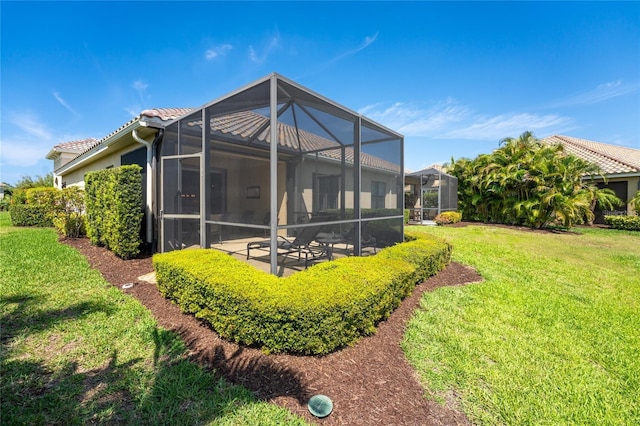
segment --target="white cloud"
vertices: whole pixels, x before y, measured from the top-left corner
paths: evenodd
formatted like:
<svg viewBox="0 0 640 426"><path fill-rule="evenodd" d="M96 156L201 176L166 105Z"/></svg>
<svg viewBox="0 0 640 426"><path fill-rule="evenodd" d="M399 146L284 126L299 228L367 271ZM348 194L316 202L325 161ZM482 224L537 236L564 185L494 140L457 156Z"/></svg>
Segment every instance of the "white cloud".
<svg viewBox="0 0 640 426"><path fill-rule="evenodd" d="M143 109L142 108L140 105L136 104L137 105L131 105L124 108L125 111L133 118L133 117L137 117Z"/></svg>
<svg viewBox="0 0 640 426"><path fill-rule="evenodd" d="M132 83L132 87L137 93L141 104L143 105L147 102L145 102L149 97L149 96L146 91L149 86L149 84L144 81L140 79L138 80L137 80Z"/></svg>
<svg viewBox="0 0 640 426"><path fill-rule="evenodd" d="M255 49L254 50L253 46L249 46L248 56L250 60L254 62L258 62L258 60Z"/></svg>
<svg viewBox="0 0 640 426"><path fill-rule="evenodd" d="M553 114L540 115L529 113L520 113L510 112L493 116L477 114L468 107L460 104L452 98L430 106L399 102L387 107L380 104L366 106L358 112L376 121L407 136L428 137L438 139L457 139L494 141L511 136L515 137L527 130L535 131L558 132L569 129L572 121L570 118Z"/></svg>
<svg viewBox="0 0 640 426"><path fill-rule="evenodd" d="M12 113L9 118L10 122L19 128L23 132L42 140L51 140L52 136L51 131L43 124L39 118L29 113Z"/></svg>
<svg viewBox="0 0 640 426"><path fill-rule="evenodd" d="M70 112L77 117L80 115L62 98L59 92L54 91L52 94L57 101Z"/></svg>
<svg viewBox="0 0 640 426"><path fill-rule="evenodd" d="M8 140L3 138L0 142L3 166L30 167L36 164L45 157L53 145L47 146L34 142L30 142L26 140Z"/></svg>
<svg viewBox="0 0 640 426"><path fill-rule="evenodd" d="M541 132L559 132L570 128L571 124L571 118L560 116L554 114L540 115L525 113L507 113L491 117L474 117L471 123L465 123L466 127L451 129L447 132L445 138L456 139L500 140L507 137L516 137L528 130L534 133Z"/></svg>
<svg viewBox="0 0 640 426"><path fill-rule="evenodd" d="M260 64L264 63L269 57L274 50L281 46L280 35L277 33L268 38L263 49L261 49L261 54L251 45L249 46L248 53L248 58L253 62Z"/></svg>
<svg viewBox="0 0 640 426"><path fill-rule="evenodd" d="M132 86L136 91L140 92L145 91L148 87L149 85L145 82L141 80L137 80L133 82Z"/></svg>
<svg viewBox="0 0 640 426"><path fill-rule="evenodd" d="M216 46L211 49L206 50L205 54L205 58L208 60L212 60L220 56L224 56L228 51L232 50L233 46L230 44L221 44L223 45Z"/></svg>
<svg viewBox="0 0 640 426"><path fill-rule="evenodd" d="M598 103L613 98L626 95L637 91L640 89L640 85L638 82L634 83L626 83L619 79L618 80L604 83L592 89L575 94L551 103L547 108L554 108L581 105L588 105Z"/></svg>
<svg viewBox="0 0 640 426"><path fill-rule="evenodd" d="M328 60L322 67L324 67L335 63L345 58L353 55L363 50L375 42L380 32L376 32L373 36L366 36L362 44L358 46L358 47L342 53Z"/></svg>

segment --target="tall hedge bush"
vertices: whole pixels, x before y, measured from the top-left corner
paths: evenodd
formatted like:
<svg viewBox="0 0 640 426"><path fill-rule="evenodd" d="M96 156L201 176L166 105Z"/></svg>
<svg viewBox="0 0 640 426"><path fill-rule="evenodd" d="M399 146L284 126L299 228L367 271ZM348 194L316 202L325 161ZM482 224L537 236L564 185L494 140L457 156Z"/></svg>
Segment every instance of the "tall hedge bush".
<svg viewBox="0 0 640 426"><path fill-rule="evenodd" d="M143 215L142 206L142 184L141 167L137 165L128 165L115 168L87 173L85 177L85 185L86 227L87 235L93 244L105 246L121 258L131 258L139 253L141 242L140 233Z"/></svg>
<svg viewBox="0 0 640 426"><path fill-rule="evenodd" d="M32 188L16 190L11 202L9 210L13 226L24 226L47 227L53 226L53 219L57 212L57 206L56 201L59 190L53 187L37 187Z"/></svg>

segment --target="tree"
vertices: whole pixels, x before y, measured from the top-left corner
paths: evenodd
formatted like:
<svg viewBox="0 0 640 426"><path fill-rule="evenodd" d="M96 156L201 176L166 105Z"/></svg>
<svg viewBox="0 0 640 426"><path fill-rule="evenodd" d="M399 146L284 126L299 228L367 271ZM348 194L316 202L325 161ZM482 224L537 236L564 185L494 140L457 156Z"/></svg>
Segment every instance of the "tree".
<svg viewBox="0 0 640 426"><path fill-rule="evenodd" d="M634 208L634 209L636 212L636 214L640 215L640 190L638 191L637 191L633 198L629 201Z"/></svg>
<svg viewBox="0 0 640 426"><path fill-rule="evenodd" d="M15 188L20 189L25 189L39 187L50 187L54 186L53 177L53 173L49 173L44 176L37 175L35 178L28 176L23 176L21 180L16 183Z"/></svg>
<svg viewBox="0 0 640 426"><path fill-rule="evenodd" d="M458 190L459 206L465 219L526 226L541 228L550 224L556 224L567 228L580 223L591 223L594 217L593 210L598 202L601 206L616 205L619 201L611 191L599 189L593 182L593 178L601 174L595 165L566 153L561 145L548 146L542 143L528 130L517 138L506 138L501 141L501 146L491 154L480 155L474 160L464 159L452 162L447 171L458 178Z"/></svg>

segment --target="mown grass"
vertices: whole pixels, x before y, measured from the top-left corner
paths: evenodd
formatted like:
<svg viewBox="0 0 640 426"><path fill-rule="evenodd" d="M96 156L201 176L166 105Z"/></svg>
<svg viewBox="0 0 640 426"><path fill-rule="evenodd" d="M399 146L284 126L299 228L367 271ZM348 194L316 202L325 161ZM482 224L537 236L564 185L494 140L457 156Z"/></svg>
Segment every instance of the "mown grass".
<svg viewBox="0 0 640 426"><path fill-rule="evenodd" d="M484 282L456 288L443 288L423 296L421 307L410 322L402 344L407 356L416 368L429 394L443 400L459 400L468 416L478 424L619 425L640 424L640 234L604 229L582 229L575 233L543 234L496 227L474 226L461 228L445 227L417 227L416 229L446 238L454 245L453 260L475 267L485 278Z"/></svg>
<svg viewBox="0 0 640 426"><path fill-rule="evenodd" d="M141 304L104 281L98 272L91 269L78 252L57 242L57 234L51 229L23 228L10 227L5 213L0 213L0 290L1 336L0 363L2 424L166 424L263 425L306 424L287 410L258 400L247 389L232 385L186 359L186 346L176 334L158 327L152 316Z"/></svg>

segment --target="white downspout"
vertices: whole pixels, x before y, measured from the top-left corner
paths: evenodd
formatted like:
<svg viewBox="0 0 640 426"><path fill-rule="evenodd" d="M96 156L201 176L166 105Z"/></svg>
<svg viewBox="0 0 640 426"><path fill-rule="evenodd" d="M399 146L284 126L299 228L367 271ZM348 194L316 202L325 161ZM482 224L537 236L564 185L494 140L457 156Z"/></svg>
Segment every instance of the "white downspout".
<svg viewBox="0 0 640 426"><path fill-rule="evenodd" d="M153 237L152 211L153 207L152 200L153 192L152 183L152 165L153 157L152 142L147 141L138 136L137 129L132 129L132 136L135 141L145 146L147 150L146 163L146 205L145 209L146 225L146 243L152 243Z"/></svg>

